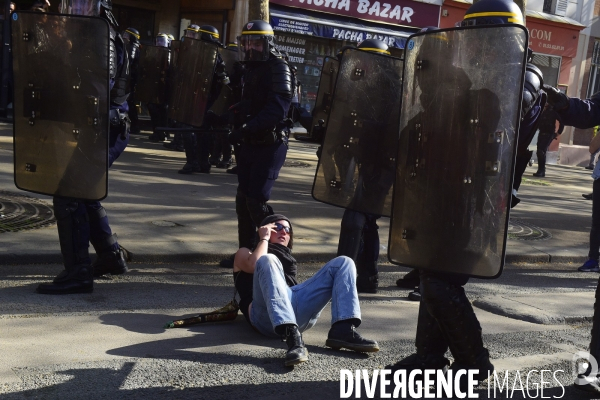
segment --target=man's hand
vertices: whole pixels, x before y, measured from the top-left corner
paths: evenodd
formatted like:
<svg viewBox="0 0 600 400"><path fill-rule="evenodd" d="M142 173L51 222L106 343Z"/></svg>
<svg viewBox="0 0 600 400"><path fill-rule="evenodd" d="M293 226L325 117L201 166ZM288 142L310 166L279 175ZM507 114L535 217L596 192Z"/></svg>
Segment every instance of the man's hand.
<svg viewBox="0 0 600 400"><path fill-rule="evenodd" d="M275 223L271 223L264 226L262 226L258 229L258 233L259 239L260 240L266 239L267 243L269 241L271 233L274 229L275 227Z"/></svg>
<svg viewBox="0 0 600 400"><path fill-rule="evenodd" d="M556 88L549 85L543 85L543 90L547 93L548 97L548 102L555 110L559 111L563 111L569 109L569 97Z"/></svg>

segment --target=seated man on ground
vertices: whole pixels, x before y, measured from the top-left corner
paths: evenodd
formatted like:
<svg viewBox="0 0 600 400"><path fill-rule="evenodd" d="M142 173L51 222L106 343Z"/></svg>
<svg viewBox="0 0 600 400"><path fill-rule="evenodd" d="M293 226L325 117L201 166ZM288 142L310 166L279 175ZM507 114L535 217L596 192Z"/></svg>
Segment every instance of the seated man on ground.
<svg viewBox="0 0 600 400"><path fill-rule="evenodd" d="M285 216L276 214L264 219L258 231L259 240L254 249L240 248L235 255L233 268L235 285L241 297L240 308L246 319L254 329L267 336L280 337L287 342L288 348L285 361L285 366L292 366L308 360L308 353L300 334L314 325L326 305L331 301L332 324L325 345L335 349L345 348L358 352L375 352L379 350L377 342L363 338L355 329L362 322L356 286L356 269L352 260L346 256L337 257L326 264L313 276L303 283L298 283L296 279L297 267L296 261L291 255L293 240L293 232L291 222Z"/></svg>

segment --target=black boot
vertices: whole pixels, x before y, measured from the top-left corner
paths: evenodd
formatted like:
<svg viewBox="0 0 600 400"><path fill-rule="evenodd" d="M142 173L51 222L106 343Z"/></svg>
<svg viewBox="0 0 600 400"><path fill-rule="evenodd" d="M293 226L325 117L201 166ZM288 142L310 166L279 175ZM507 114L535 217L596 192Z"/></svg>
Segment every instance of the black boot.
<svg viewBox="0 0 600 400"><path fill-rule="evenodd" d="M376 341L363 338L356 330L355 325L352 320L342 320L333 324L329 331L327 340L326 341L326 346L330 347L337 350L344 348L358 352L364 353L365 352L375 352L379 351L379 347Z"/></svg>
<svg viewBox="0 0 600 400"><path fill-rule="evenodd" d="M397 286L402 288L409 289L413 289L418 286L419 286L420 282L419 272L418 269L414 269L409 272L402 278L398 279L396 282Z"/></svg>
<svg viewBox="0 0 600 400"><path fill-rule="evenodd" d="M286 354L285 362L285 366L293 366L299 364L308 360L308 352L302 339L302 336L296 325L289 324L276 327L276 331L280 332L283 331L282 341L286 342L288 346L288 350Z"/></svg>
<svg viewBox="0 0 600 400"><path fill-rule="evenodd" d="M358 275L356 282L357 291L360 293L370 293L374 294L377 293L378 285L378 274L371 276Z"/></svg>
<svg viewBox="0 0 600 400"><path fill-rule="evenodd" d="M118 244L117 239L117 235L114 234L99 241L93 241L92 244L96 251L97 255L96 259L92 264L94 277L98 277L107 274L116 275L125 274L128 270L126 262L127 255L126 251L123 251L120 246L117 250L113 249L114 245Z"/></svg>
<svg viewBox="0 0 600 400"><path fill-rule="evenodd" d="M106 251L99 254L92 265L93 271L93 276L97 277L108 274L115 275L119 275L128 272L125 255L121 249L114 251Z"/></svg>
<svg viewBox="0 0 600 400"><path fill-rule="evenodd" d="M62 294L89 293L93 291L93 277L88 248L89 244L89 221L83 203L79 200L60 197L54 197L53 202L54 210L57 222L59 241L65 269L50 284L41 284L36 288L37 293L46 294Z"/></svg>
<svg viewBox="0 0 600 400"><path fill-rule="evenodd" d="M44 294L66 294L89 293L93 292L93 279L91 266L85 265L72 266L68 271L64 271L54 279L53 283L45 284L41 284L36 288L37 293Z"/></svg>
<svg viewBox="0 0 600 400"><path fill-rule="evenodd" d="M538 171L534 173L533 174L534 177L545 177L545 170L539 169L538 170Z"/></svg>
<svg viewBox="0 0 600 400"><path fill-rule="evenodd" d="M453 371L453 378L459 370L466 370L467 373L461 376L459 380L459 386L461 391L465 392L469 389L468 374L468 370L476 370L480 371L472 376L480 383L488 378L494 371L494 367L489 358L489 354L488 350L484 348L476 358L474 363L465 364L460 361L456 360L451 364L450 370Z"/></svg>
<svg viewBox="0 0 600 400"><path fill-rule="evenodd" d="M186 162L184 166L179 170L178 171L179 174L188 174L197 173L201 172L200 167L196 164Z"/></svg>

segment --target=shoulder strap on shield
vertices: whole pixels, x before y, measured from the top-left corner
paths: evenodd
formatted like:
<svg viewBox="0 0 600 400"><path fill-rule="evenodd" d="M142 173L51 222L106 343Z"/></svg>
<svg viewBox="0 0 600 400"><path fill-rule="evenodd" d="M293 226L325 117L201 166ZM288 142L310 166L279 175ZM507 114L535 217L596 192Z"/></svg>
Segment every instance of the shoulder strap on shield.
<svg viewBox="0 0 600 400"><path fill-rule="evenodd" d="M275 93L290 99L293 97L294 87L294 81L291 70L287 62L280 58L273 58L269 61L272 75L271 90Z"/></svg>

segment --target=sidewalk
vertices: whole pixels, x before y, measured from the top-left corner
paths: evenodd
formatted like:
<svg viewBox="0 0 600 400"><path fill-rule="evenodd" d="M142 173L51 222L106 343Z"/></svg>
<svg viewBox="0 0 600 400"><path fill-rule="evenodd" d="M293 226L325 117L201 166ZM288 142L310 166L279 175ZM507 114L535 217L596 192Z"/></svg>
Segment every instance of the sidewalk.
<svg viewBox="0 0 600 400"><path fill-rule="evenodd" d="M211 174L180 175L176 172L184 163L184 153L166 150L161 144L148 141L146 135L134 135L126 151L110 170L109 195L103 203L108 213L113 230L118 234L121 244L135 254L137 262L213 262L233 253L237 243L237 227L234 201L237 184L235 175L226 174L224 169L213 168ZM544 240L508 240L506 262L580 262L585 258L591 219L591 202L583 199L580 194L591 192L590 172L580 167L549 166L546 179L529 179L536 168L528 168L520 191L521 203L511 214L511 222L522 224L510 231L516 234L521 233L524 224L542 228L552 237ZM301 259L327 259L336 253L342 209L312 200L311 190L317 159L315 153L316 145L292 140L286 163L275 186L270 203L276 212L289 216L295 224L295 254ZM60 262L57 234L55 226L42 229L3 234L0 252L0 264ZM0 192L9 192L39 198L51 205L51 197L21 191L15 187L13 180L12 145L12 126L0 123ZM389 219L383 218L379 221L380 229L382 262L386 257Z"/></svg>

